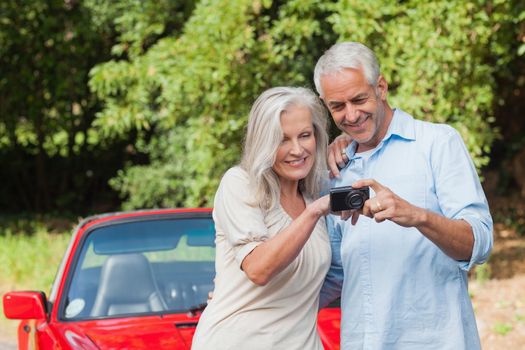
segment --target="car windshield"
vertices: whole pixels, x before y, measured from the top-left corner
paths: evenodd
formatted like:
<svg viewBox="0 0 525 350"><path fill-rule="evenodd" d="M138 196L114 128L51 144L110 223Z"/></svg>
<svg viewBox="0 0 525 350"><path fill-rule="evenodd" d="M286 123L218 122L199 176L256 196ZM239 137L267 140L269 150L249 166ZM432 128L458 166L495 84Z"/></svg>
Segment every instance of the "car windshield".
<svg viewBox="0 0 525 350"><path fill-rule="evenodd" d="M208 293L213 289L215 248L214 243L215 233L212 218L188 218L186 219L152 219L114 224L97 228L91 231L83 243L69 287L62 314L63 319L74 320L157 313L170 313L185 312L206 302Z"/></svg>

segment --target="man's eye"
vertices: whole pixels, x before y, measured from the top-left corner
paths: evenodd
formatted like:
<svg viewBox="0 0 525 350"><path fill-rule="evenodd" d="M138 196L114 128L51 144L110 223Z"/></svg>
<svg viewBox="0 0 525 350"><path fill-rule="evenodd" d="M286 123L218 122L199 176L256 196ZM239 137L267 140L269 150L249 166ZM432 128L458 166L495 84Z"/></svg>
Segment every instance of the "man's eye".
<svg viewBox="0 0 525 350"><path fill-rule="evenodd" d="M342 104L338 105L332 105L332 110L337 111L341 111L344 107L344 105Z"/></svg>
<svg viewBox="0 0 525 350"><path fill-rule="evenodd" d="M359 98L361 99L354 100L353 103L356 104L363 104L365 103L367 99L365 98Z"/></svg>

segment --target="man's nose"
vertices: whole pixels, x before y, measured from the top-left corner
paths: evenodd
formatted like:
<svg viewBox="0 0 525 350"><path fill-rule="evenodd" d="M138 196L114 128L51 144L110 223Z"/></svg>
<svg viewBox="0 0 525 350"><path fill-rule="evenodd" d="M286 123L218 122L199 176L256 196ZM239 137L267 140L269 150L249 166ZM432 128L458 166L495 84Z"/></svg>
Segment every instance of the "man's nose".
<svg viewBox="0 0 525 350"><path fill-rule="evenodd" d="M349 122L349 123L353 123L357 121L359 118L359 114L357 108L354 107L352 103L347 102L345 105L345 120Z"/></svg>

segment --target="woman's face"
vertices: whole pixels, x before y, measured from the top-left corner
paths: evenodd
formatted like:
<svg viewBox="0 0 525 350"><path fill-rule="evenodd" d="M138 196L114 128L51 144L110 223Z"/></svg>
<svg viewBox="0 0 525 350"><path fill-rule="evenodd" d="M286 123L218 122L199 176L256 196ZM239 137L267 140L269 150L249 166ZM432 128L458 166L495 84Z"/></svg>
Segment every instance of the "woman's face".
<svg viewBox="0 0 525 350"><path fill-rule="evenodd" d="M289 181L296 182L306 177L314 164L316 148L316 143L311 113L307 107L297 106L292 106L286 112L282 113L280 120L283 133L283 138L277 150L276 159L272 167L276 174L279 176L281 183Z"/></svg>

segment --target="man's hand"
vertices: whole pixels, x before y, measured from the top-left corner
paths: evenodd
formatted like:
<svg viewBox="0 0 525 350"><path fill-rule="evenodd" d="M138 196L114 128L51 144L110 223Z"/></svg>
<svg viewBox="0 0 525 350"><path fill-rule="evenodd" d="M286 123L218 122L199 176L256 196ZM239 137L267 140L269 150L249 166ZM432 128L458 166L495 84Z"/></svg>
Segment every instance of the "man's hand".
<svg viewBox="0 0 525 350"><path fill-rule="evenodd" d="M345 151L347 147L353 140L346 134L341 134L329 145L328 150L328 165L330 172L330 177L339 177L340 175L339 169L343 168L346 164L348 162L348 158Z"/></svg>
<svg viewBox="0 0 525 350"><path fill-rule="evenodd" d="M376 222L382 222L387 219L394 222L401 226L408 227L413 227L418 225L422 220L422 218L425 214L425 210L411 204L397 195L388 188L384 186L372 179L363 179L352 184L352 187L357 188L368 186L374 190L376 196L365 201L363 208L360 212L354 212L352 216L352 225L356 223L360 213L371 218L374 218Z"/></svg>
<svg viewBox="0 0 525 350"><path fill-rule="evenodd" d="M342 210L344 211L332 212L332 214L333 214L340 217L341 219L346 221L347 220L351 217L356 210Z"/></svg>
<svg viewBox="0 0 525 350"><path fill-rule="evenodd" d="M405 227L415 227L425 236L435 244L446 254L452 258L459 261L466 261L470 260L472 255L474 242L474 236L472 228L468 222L462 219L451 219L444 216L413 205L398 196L389 189L372 179L363 179L355 182L352 186L357 188L365 186L371 187L377 195L367 200L364 205L361 211L353 213L351 222L355 225L360 213L369 217L373 218L378 222L389 220Z"/></svg>

